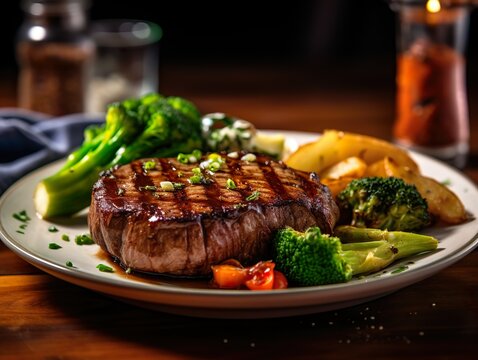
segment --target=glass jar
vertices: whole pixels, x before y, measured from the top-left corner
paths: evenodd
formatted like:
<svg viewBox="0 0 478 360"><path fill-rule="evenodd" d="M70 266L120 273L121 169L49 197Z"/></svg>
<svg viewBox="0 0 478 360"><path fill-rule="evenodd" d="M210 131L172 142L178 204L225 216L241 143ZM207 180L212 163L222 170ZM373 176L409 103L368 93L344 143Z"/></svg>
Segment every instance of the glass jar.
<svg viewBox="0 0 478 360"><path fill-rule="evenodd" d="M464 167L469 146L469 125L466 83L466 59L465 55L469 18L469 7L462 5L465 3L449 0L391 0L392 9L397 12L397 32L396 117L393 131L395 141L404 146L435 157L458 167Z"/></svg>
<svg viewBox="0 0 478 360"><path fill-rule="evenodd" d="M94 43L88 35L87 22L87 2L83 0L24 0L21 5L25 13L24 21L18 32L17 45L17 57L19 68L18 98L20 107L53 115L61 115L85 111L88 85L95 48Z"/></svg>

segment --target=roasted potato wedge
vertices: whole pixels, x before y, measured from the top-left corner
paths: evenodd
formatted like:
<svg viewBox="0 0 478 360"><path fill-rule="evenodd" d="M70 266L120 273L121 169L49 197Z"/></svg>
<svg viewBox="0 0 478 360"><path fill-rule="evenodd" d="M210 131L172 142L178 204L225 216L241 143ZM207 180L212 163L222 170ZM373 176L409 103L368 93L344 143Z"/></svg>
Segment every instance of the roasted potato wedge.
<svg viewBox="0 0 478 360"><path fill-rule="evenodd" d="M389 176L386 173L384 164L385 160L385 158L384 158L368 166L367 167L365 172L364 177L385 177Z"/></svg>
<svg viewBox="0 0 478 360"><path fill-rule="evenodd" d="M371 164L382 159L386 156L393 158L399 165L406 166L414 171L418 171L418 166L415 161L411 158L407 151L389 142L376 138L353 133L343 132L335 130L325 130L322 135L315 141L302 145L285 159L285 163L289 166L296 169L310 172L314 171L318 173L331 166L351 156L355 156L361 159L367 164Z"/></svg>
<svg viewBox="0 0 478 360"><path fill-rule="evenodd" d="M329 179L339 179L343 177L351 177L356 178L361 177L364 175L367 168L367 164L361 159L355 156L352 156L335 164L321 172L319 174L322 179L326 178Z"/></svg>
<svg viewBox="0 0 478 360"><path fill-rule="evenodd" d="M404 166L401 166L392 159L388 157L384 159L384 168L387 175L401 178L406 182L415 185L421 196L427 200L430 213L446 223L453 224L459 224L465 222L467 219L466 211L460 199L448 187L433 179L422 175Z"/></svg>
<svg viewBox="0 0 478 360"><path fill-rule="evenodd" d="M321 182L329 188L334 198L343 190L344 190L349 183L353 180L357 178L354 177L341 177L343 178L335 179L321 179Z"/></svg>

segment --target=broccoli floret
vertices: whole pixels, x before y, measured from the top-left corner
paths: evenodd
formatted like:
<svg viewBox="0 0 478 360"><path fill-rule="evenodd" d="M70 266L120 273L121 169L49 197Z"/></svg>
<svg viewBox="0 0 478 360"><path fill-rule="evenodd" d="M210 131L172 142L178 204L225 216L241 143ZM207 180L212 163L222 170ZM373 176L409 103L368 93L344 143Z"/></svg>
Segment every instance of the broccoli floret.
<svg viewBox="0 0 478 360"><path fill-rule="evenodd" d="M117 165L121 165L142 157L161 156L174 156L181 152L190 152L196 148L201 148L203 144L201 136L201 121L199 112L191 102L178 97L166 97L156 93L151 93L139 98L133 98L109 105L107 110L105 123L100 126L86 128L84 142L78 149L71 153L63 167L56 173L42 180L37 186L35 193L35 204L37 212L44 218L74 214L89 205L91 197L91 189L100 172Z"/></svg>
<svg viewBox="0 0 478 360"><path fill-rule="evenodd" d="M337 236L323 235L318 227L312 227L303 232L296 231L289 227L280 230L275 236L272 247L273 259L276 264L276 269L283 272L290 282L303 286L311 286L347 282L355 275L379 271L398 259L423 252L436 249L438 243L436 239L430 236L403 232L390 232L381 230L357 228L349 226L338 227ZM341 241L342 237L348 240L346 244Z"/></svg>
<svg viewBox="0 0 478 360"><path fill-rule="evenodd" d="M371 228L404 231L417 231L429 225L431 221L426 200L422 198L415 186L406 183L401 179L393 177L384 178L380 177L366 177L351 181L345 189L337 195L337 202L341 211L342 220L353 226Z"/></svg>

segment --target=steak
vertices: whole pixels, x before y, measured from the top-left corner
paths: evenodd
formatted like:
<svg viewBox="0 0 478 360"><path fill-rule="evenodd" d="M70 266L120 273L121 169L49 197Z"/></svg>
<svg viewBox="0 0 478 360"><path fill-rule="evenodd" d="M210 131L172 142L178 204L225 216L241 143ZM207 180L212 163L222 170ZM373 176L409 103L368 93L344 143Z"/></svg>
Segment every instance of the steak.
<svg viewBox="0 0 478 360"><path fill-rule="evenodd" d="M269 253L271 239L277 230L286 226L302 231L311 226L319 226L323 232L330 233L338 219L339 211L328 188L321 184L316 174L297 171L264 155L257 155L255 161L241 161L241 153L237 159L224 155L218 172L202 169L199 184L191 184L191 180L197 180L199 163L185 165L174 158L154 158L137 160L125 165L104 172L94 186L88 220L90 231L93 239L101 248L119 260L125 267L140 271L174 275L193 276L208 275L211 271L211 266L233 257L245 265L266 258ZM164 184L173 185L174 189L165 189Z"/></svg>

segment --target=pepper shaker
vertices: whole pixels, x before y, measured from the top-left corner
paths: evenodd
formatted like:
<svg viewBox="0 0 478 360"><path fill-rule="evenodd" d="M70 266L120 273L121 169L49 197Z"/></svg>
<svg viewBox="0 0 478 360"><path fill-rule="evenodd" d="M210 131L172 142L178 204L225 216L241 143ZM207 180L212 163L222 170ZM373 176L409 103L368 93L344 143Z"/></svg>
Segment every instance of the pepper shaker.
<svg viewBox="0 0 478 360"><path fill-rule="evenodd" d="M17 58L19 66L18 93L19 107L49 114L55 116L85 111L88 86L95 49L94 43L88 35L87 22L87 12L88 3L84 0L24 0L21 5L25 13L24 21L19 30L16 44Z"/></svg>

